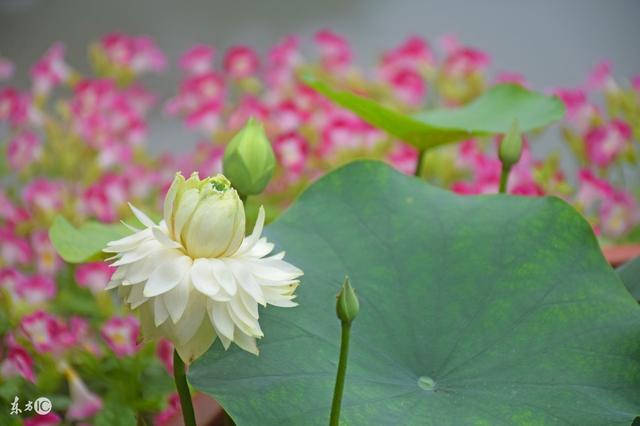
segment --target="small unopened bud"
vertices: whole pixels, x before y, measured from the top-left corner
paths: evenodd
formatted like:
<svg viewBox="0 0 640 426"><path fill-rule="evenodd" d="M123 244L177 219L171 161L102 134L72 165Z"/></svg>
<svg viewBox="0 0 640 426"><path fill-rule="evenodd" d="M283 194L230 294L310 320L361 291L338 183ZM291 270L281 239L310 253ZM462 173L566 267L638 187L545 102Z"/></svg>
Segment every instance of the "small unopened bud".
<svg viewBox="0 0 640 426"><path fill-rule="evenodd" d="M359 314L359 302L354 290L351 285L348 277L345 277L343 285L337 297L336 311L338 317L341 321L350 323Z"/></svg>
<svg viewBox="0 0 640 426"><path fill-rule="evenodd" d="M223 160L223 168L225 176L230 180L234 188L241 194L245 196L258 194L262 192L272 177L276 162L274 153L271 144L266 136L262 123L251 118L246 124L234 137L226 147Z"/></svg>
<svg viewBox="0 0 640 426"><path fill-rule="evenodd" d="M516 119L513 124L508 133L504 137L499 148L499 157L504 167L509 169L518 162L521 156L523 143L521 133Z"/></svg>

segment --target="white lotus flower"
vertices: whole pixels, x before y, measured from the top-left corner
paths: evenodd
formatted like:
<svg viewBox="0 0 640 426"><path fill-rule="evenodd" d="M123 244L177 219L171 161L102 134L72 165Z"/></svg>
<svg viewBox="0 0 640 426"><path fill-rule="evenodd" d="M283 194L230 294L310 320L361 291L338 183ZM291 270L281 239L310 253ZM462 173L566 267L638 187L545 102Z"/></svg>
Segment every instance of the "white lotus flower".
<svg viewBox="0 0 640 426"><path fill-rule="evenodd" d="M296 306L294 292L304 272L283 260L284 252L269 256L274 246L261 236L265 213L261 206L253 234L244 237L245 217L242 201L223 175L200 180L196 172L187 181L178 172L167 194L164 205L164 219L157 225L141 211L130 205L135 216L146 228L141 230L133 228L133 234L108 244L104 251L116 254L111 265L117 269L106 289L118 288L120 296L131 309L139 312L144 339L166 337L172 341L184 362L191 362L209 348L218 336L226 350L232 341L246 351L257 354L256 338L264 336L260 327L258 305L288 307Z"/></svg>

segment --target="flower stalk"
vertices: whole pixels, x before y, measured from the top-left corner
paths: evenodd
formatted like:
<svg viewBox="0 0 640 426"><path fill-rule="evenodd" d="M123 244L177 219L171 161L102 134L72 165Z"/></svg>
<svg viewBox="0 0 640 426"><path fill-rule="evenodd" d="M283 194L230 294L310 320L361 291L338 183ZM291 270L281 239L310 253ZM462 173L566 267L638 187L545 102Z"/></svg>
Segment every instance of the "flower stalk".
<svg viewBox="0 0 640 426"><path fill-rule="evenodd" d="M422 171L425 153L426 149L421 149L418 154L418 155L415 172L414 171L414 176L419 177L423 176L422 175Z"/></svg>
<svg viewBox="0 0 640 426"><path fill-rule="evenodd" d="M355 293L350 284L349 278L346 277L341 290L338 295L336 309L338 318L341 320L341 340L339 361L334 390L330 419L330 426L338 426L340 417L341 404L344 388L348 358L349 347L351 326L353 320L359 314L359 302Z"/></svg>
<svg viewBox="0 0 640 426"><path fill-rule="evenodd" d="M185 426L196 426L195 415L192 403L192 400L185 374L185 365L181 358L176 350L174 350L173 360L174 362L174 378L176 387L179 397Z"/></svg>

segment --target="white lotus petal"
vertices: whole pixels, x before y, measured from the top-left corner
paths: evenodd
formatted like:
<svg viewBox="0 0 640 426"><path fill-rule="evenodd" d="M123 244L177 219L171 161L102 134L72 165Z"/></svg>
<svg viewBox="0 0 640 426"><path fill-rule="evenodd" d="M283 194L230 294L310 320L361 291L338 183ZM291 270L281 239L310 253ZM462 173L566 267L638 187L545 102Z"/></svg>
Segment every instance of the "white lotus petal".
<svg viewBox="0 0 640 426"><path fill-rule="evenodd" d="M212 326L207 320L201 323L193 337L187 342L183 344L176 344L176 350L181 358L186 363L190 363L200 356L214 343L216 336Z"/></svg>
<svg viewBox="0 0 640 426"><path fill-rule="evenodd" d="M228 349L230 346L232 339L229 339L221 335L217 335L220 340L225 350L229 350Z"/></svg>
<svg viewBox="0 0 640 426"><path fill-rule="evenodd" d="M217 302L210 301L208 310L209 316L219 336L223 336L229 339L233 339L235 326L231 318L227 312L226 304Z"/></svg>
<svg viewBox="0 0 640 426"><path fill-rule="evenodd" d="M258 321L250 315L250 314L238 298L234 298L227 304L228 308L228 313L237 327L247 334L257 336L262 336L262 332Z"/></svg>
<svg viewBox="0 0 640 426"><path fill-rule="evenodd" d="M158 248L161 247L157 241L153 240L149 240L144 242L138 246L135 250L130 251L122 255L119 260L111 264L112 267L115 267L132 263L142 259Z"/></svg>
<svg viewBox="0 0 640 426"><path fill-rule="evenodd" d="M104 290L111 290L118 287L122 284L122 281L119 279L111 279L105 287Z"/></svg>
<svg viewBox="0 0 640 426"><path fill-rule="evenodd" d="M248 269L242 262L230 259L225 262L230 268L236 278L237 283L259 303L264 306L266 302L260 286Z"/></svg>
<svg viewBox="0 0 640 426"><path fill-rule="evenodd" d="M173 326L178 342L179 343L186 343L191 339L198 329L202 321L209 323L209 321L205 318L206 304L205 299L196 295L189 298L189 302L187 306L188 315L183 315L181 319L176 323Z"/></svg>
<svg viewBox="0 0 640 426"><path fill-rule="evenodd" d="M157 327L164 323L169 317L169 313L165 306L163 302L160 298L155 298L154 301L153 307L154 323L156 327Z"/></svg>
<svg viewBox="0 0 640 426"><path fill-rule="evenodd" d="M174 288L181 281L185 274L189 272L192 262L190 258L186 256L177 256L162 263L153 271L145 285L144 294L147 297L152 297L166 292Z"/></svg>
<svg viewBox="0 0 640 426"><path fill-rule="evenodd" d="M148 279L153 271L161 262L166 260L167 250L160 248L139 261L126 266L124 279L131 283L136 284L148 280Z"/></svg>
<svg viewBox="0 0 640 426"><path fill-rule="evenodd" d="M178 192L184 180L181 176L176 175L165 197L163 208L163 219L167 224L169 234L175 236L172 229L171 229L174 212L174 203Z"/></svg>
<svg viewBox="0 0 640 426"><path fill-rule="evenodd" d="M118 253L132 250L138 247L142 243L152 238L151 230L147 228L144 230L115 241L109 242L102 252L111 253Z"/></svg>
<svg viewBox="0 0 640 426"><path fill-rule="evenodd" d="M255 338L247 335L237 330L234 336L234 341L238 346L244 350L249 352L255 355L259 355L259 351L257 347L256 340Z"/></svg>
<svg viewBox="0 0 640 426"><path fill-rule="evenodd" d="M270 258L256 260L246 261L253 274L259 277L271 280L291 280L299 277L304 274L300 269L282 260Z"/></svg>
<svg viewBox="0 0 640 426"><path fill-rule="evenodd" d="M129 295L126 299L127 303L131 304L131 309L136 309L148 300L150 300L143 295L143 285L137 285L130 287L131 289Z"/></svg>
<svg viewBox="0 0 640 426"><path fill-rule="evenodd" d="M211 264L208 259L201 258L195 260L191 269L191 276L192 282L195 288L202 293L208 296L213 296L219 292L220 288L214 277Z"/></svg>
<svg viewBox="0 0 640 426"><path fill-rule="evenodd" d="M258 216L252 233L249 237L245 238L241 245L239 249L234 256L235 257L241 256L251 250L258 241L260 239L264 224L265 214L263 206L261 206L259 210Z"/></svg>
<svg viewBox="0 0 640 426"><path fill-rule="evenodd" d="M217 282L228 295L233 296L237 293L237 287L235 277L231 271L224 262L219 259L209 259L212 271L215 278Z"/></svg>
<svg viewBox="0 0 640 426"><path fill-rule="evenodd" d="M126 227L128 229L135 233L142 231L142 230L135 227L129 224L122 220L120 220L120 223Z"/></svg>
<svg viewBox="0 0 640 426"><path fill-rule="evenodd" d="M159 243L163 246L167 248L171 248L175 249L178 248L182 248L181 244L173 240L167 235L158 227L153 226L155 227L151 228L153 235Z"/></svg>
<svg viewBox="0 0 640 426"><path fill-rule="evenodd" d="M180 283L171 290L161 295L166 308L174 324L178 322L182 317L185 311L190 294L191 282L190 275L189 273L185 273Z"/></svg>
<svg viewBox="0 0 640 426"><path fill-rule="evenodd" d="M156 224L144 213L140 210L138 209L130 203L128 203L128 204L138 221L144 225L149 228L156 226Z"/></svg>
<svg viewBox="0 0 640 426"><path fill-rule="evenodd" d="M182 195L177 209L174 213L175 216L173 234L176 239L179 239L181 233L183 228L193 213L199 201L199 193L197 189L193 188L185 191Z"/></svg>
<svg viewBox="0 0 640 426"><path fill-rule="evenodd" d="M239 289L238 294L242 303L246 309L246 310L254 319L258 320L259 316L258 307L256 300L245 291L243 289Z"/></svg>
<svg viewBox="0 0 640 426"><path fill-rule="evenodd" d="M273 243L269 243L265 237L263 237L246 253L246 257L247 256L258 258L262 258L272 252L275 246Z"/></svg>

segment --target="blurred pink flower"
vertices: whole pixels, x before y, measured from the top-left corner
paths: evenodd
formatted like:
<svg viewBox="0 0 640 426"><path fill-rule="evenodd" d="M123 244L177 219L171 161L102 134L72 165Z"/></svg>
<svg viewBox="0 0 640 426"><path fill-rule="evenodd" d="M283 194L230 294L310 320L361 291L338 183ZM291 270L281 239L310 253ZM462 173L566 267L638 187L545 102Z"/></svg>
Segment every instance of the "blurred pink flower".
<svg viewBox="0 0 640 426"><path fill-rule="evenodd" d="M36 258L35 261L39 272L46 275L52 276L56 274L63 264L62 260L58 255L49 238L48 230L32 230L30 239L32 248Z"/></svg>
<svg viewBox="0 0 640 426"><path fill-rule="evenodd" d="M70 69L64 59L65 51L65 47L62 43L58 42L53 44L40 60L31 68L31 76L34 92L39 95L47 95L54 88L66 82L70 74Z"/></svg>
<svg viewBox="0 0 640 426"><path fill-rule="evenodd" d="M625 122L616 119L604 125L594 128L587 133L585 137L586 151L588 159L594 164L600 167L606 167L615 161L618 155L630 144L632 136L631 128Z"/></svg>
<svg viewBox="0 0 640 426"><path fill-rule="evenodd" d="M586 90L590 91L597 90L612 91L617 89L617 85L612 75L611 63L608 61L602 61L594 66L594 67L589 74L585 86Z"/></svg>
<svg viewBox="0 0 640 426"><path fill-rule="evenodd" d="M31 305L36 305L50 300L54 298L57 292L57 287L54 279L48 276L40 274L35 274L37 275L26 276L20 281L16 292L19 299Z"/></svg>
<svg viewBox="0 0 640 426"><path fill-rule="evenodd" d="M23 125L30 119L31 99L30 95L27 93L22 93L12 87L5 87L0 92L0 121L8 121L12 127L17 127Z"/></svg>
<svg viewBox="0 0 640 426"><path fill-rule="evenodd" d="M382 56L382 68L393 67L409 68L416 70L423 70L435 66L435 59L432 51L427 41L417 36L411 36L404 41L401 45L389 51L385 52Z"/></svg>
<svg viewBox="0 0 640 426"><path fill-rule="evenodd" d="M103 291L107 284L110 280L114 270L108 266L105 262L92 262L79 265L76 268L74 276L77 283L80 287L84 287L90 289L92 293L97 293Z"/></svg>
<svg viewBox="0 0 640 426"><path fill-rule="evenodd" d="M606 197L610 197L615 190L609 182L596 176L589 169L581 169L578 173L578 190L576 194L576 202L585 209L589 209Z"/></svg>
<svg viewBox="0 0 640 426"><path fill-rule="evenodd" d="M491 60L489 55L482 51L469 47L460 47L457 49L452 51L445 59L443 66L443 71L447 76L456 78L461 77L466 77L472 74L485 71L488 67Z"/></svg>
<svg viewBox="0 0 640 426"><path fill-rule="evenodd" d="M215 52L215 48L202 44L196 44L186 51L179 59L179 65L182 70L191 75L200 75L212 71Z"/></svg>
<svg viewBox="0 0 640 426"><path fill-rule="evenodd" d="M98 357L102 355L102 350L101 348L91 334L91 330L89 322L87 319L79 316L72 316L68 322L68 326L70 333L74 336L75 344L79 345L82 349L95 356Z"/></svg>
<svg viewBox="0 0 640 426"><path fill-rule="evenodd" d="M555 89L553 93L562 100L567 110L566 119L571 124L581 133L587 132L592 123L600 114L598 107L588 102L587 94L585 91L578 89Z"/></svg>
<svg viewBox="0 0 640 426"><path fill-rule="evenodd" d="M165 112L171 115L179 115L184 117L186 125L190 128L194 128L199 129L205 132L212 132L219 126L225 94L225 89L223 77L217 73L213 72L209 72L198 75L189 77L182 82L178 95L167 102L165 106Z"/></svg>
<svg viewBox="0 0 640 426"><path fill-rule="evenodd" d="M12 201L7 195L3 188L0 188L0 219L4 220L10 223L15 223L19 221L27 219L17 206L16 207Z"/></svg>
<svg viewBox="0 0 640 426"><path fill-rule="evenodd" d="M116 144L139 145L143 143L146 137L147 127L144 115L155 99L148 92L138 86L125 90L119 89L113 80L105 79L97 79L95 80L85 80L77 84L74 88L74 95L70 103L73 119L74 130L92 147L99 149Z"/></svg>
<svg viewBox="0 0 640 426"><path fill-rule="evenodd" d="M7 149L7 156L9 164L13 169L18 171L28 166L38 159L39 159L42 151L40 138L34 132L26 131L15 135L9 142Z"/></svg>
<svg viewBox="0 0 640 426"><path fill-rule="evenodd" d="M447 33L440 36L437 41L437 44L441 51L446 54L450 54L460 49L461 48L461 44L456 34L452 33Z"/></svg>
<svg viewBox="0 0 640 426"><path fill-rule="evenodd" d="M163 410L154 417L154 424L157 426L169 426L173 424L172 421L181 411L179 396L177 393L172 393L168 398L168 403L165 409Z"/></svg>
<svg viewBox="0 0 640 426"><path fill-rule="evenodd" d="M248 119L252 117L260 121L265 121L270 113L270 109L257 97L248 95L243 97L236 108L230 114L227 125L231 130L239 129L246 123Z"/></svg>
<svg viewBox="0 0 640 426"><path fill-rule="evenodd" d="M343 72L348 68L351 63L352 57L351 49L347 40L342 36L328 29L324 29L317 32L314 37L314 41L320 53L321 64L327 71L339 73Z"/></svg>
<svg viewBox="0 0 640 426"><path fill-rule="evenodd" d="M308 115L304 110L300 109L296 103L293 100L289 99L281 102L271 108L271 117L279 132L284 133L291 132L297 130L301 125L307 121Z"/></svg>
<svg viewBox="0 0 640 426"><path fill-rule="evenodd" d="M23 332L30 341L35 349L40 352L49 352L58 353L67 348L75 344L75 337L61 319L41 310L35 312L22 318L20 327Z"/></svg>
<svg viewBox="0 0 640 426"><path fill-rule="evenodd" d="M640 222L640 209L632 194L623 190L618 190L610 194L610 196L604 198L600 210L600 227L603 234L612 237L619 237L625 234Z"/></svg>
<svg viewBox="0 0 640 426"><path fill-rule="evenodd" d="M147 72L160 72L166 67L166 58L163 52L158 48L153 39L147 36L131 36L121 33L114 32L106 35L101 39L99 45L109 61L116 65L134 72L140 74Z"/></svg>
<svg viewBox="0 0 640 426"><path fill-rule="evenodd" d="M640 75L636 75L631 78L631 85L633 89L634 90L640 93Z"/></svg>
<svg viewBox="0 0 640 426"><path fill-rule="evenodd" d="M34 363L32 358L26 349L14 342L9 342L6 358L2 362L0 366L0 372L5 378L17 376L20 376L29 381L35 383Z"/></svg>
<svg viewBox="0 0 640 426"><path fill-rule="evenodd" d="M28 208L33 211L39 210L47 213L59 211L62 207L64 199L64 187L62 183L58 181L50 180L43 178L35 178L23 188L23 199Z"/></svg>
<svg viewBox="0 0 640 426"><path fill-rule="evenodd" d="M415 148L407 144L399 142L400 143L395 143L387 158L391 165L403 173L410 175L414 174L416 168L418 157L418 150Z"/></svg>
<svg viewBox="0 0 640 426"><path fill-rule="evenodd" d="M289 85L296 80L293 75L296 68L302 61L302 57L299 48L300 42L298 36L287 36L269 50L266 77L267 82L271 88L278 90L280 87Z"/></svg>
<svg viewBox="0 0 640 426"><path fill-rule="evenodd" d="M157 344L156 349L156 355L161 362L165 367L170 375L173 376L173 357L174 347L172 343L167 339L160 339Z"/></svg>
<svg viewBox="0 0 640 426"><path fill-rule="evenodd" d="M11 79L13 75L15 70L14 63L10 60L6 58L2 57L0 57L0 81L7 80Z"/></svg>
<svg viewBox="0 0 640 426"><path fill-rule="evenodd" d="M134 155L134 151L132 146L113 141L109 141L99 150L98 157L98 163L102 169L108 169L115 166L126 164L131 164Z"/></svg>
<svg viewBox="0 0 640 426"><path fill-rule="evenodd" d="M494 80L496 84L513 84L521 86L527 88L530 86L526 79L521 73L504 71L497 74Z"/></svg>
<svg viewBox="0 0 640 426"><path fill-rule="evenodd" d="M6 226L0 227L0 257L4 264L11 266L20 264L24 265L30 263L32 254L29 243L23 238L16 235L13 229Z"/></svg>
<svg viewBox="0 0 640 426"><path fill-rule="evenodd" d="M300 177L304 171L306 166L309 153L309 146L307 140L298 133L293 132L282 134L277 137L274 142L273 147L279 163L283 168L287 176L294 180Z"/></svg>
<svg viewBox="0 0 640 426"><path fill-rule="evenodd" d="M257 54L251 47L245 46L236 46L229 48L224 57L224 70L232 79L240 79L249 77L253 75L258 71L259 65L259 59Z"/></svg>
<svg viewBox="0 0 640 426"><path fill-rule="evenodd" d="M321 157L331 156L338 151L346 149L354 149L363 146L364 141L362 132L365 127L364 123L356 116L343 110L334 109L326 117L326 121L322 124L321 131L321 143L318 148L318 152Z"/></svg>
<svg viewBox="0 0 640 426"><path fill-rule="evenodd" d="M86 385L76 373L69 369L67 369L67 377L69 384L69 390L71 402L67 410L66 417L70 420L81 420L92 416L102 409L103 405L101 398L97 395L89 390Z"/></svg>
<svg viewBox="0 0 640 426"><path fill-rule="evenodd" d="M395 96L401 101L411 107L417 107L423 104L427 94L427 84L425 80L417 70L407 67L395 68L386 75L385 78L392 89Z"/></svg>
<svg viewBox="0 0 640 426"><path fill-rule="evenodd" d="M14 299L18 298L17 290L22 286L25 279L26 281L26 276L19 270L13 267L4 267L0 269L0 289L3 289Z"/></svg>
<svg viewBox="0 0 640 426"><path fill-rule="evenodd" d="M38 414L36 416L24 419L24 426L57 426L61 424L62 420L60 416L53 412L42 415Z"/></svg>
<svg viewBox="0 0 640 426"><path fill-rule="evenodd" d="M101 335L109 347L118 357L122 357L134 355L138 350L137 340L140 332L140 325L138 319L133 316L127 316L125 317L113 317L103 324L101 328Z"/></svg>

